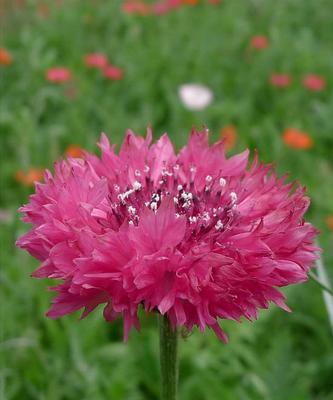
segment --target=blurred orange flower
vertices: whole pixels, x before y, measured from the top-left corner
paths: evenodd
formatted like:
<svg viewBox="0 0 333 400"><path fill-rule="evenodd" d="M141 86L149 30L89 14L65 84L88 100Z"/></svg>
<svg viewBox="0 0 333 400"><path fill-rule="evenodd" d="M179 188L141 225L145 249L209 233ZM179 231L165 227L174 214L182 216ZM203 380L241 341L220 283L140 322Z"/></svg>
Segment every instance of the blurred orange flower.
<svg viewBox="0 0 333 400"><path fill-rule="evenodd" d="M63 83L69 81L71 78L71 74L70 70L64 67L53 67L49 69L48 69L46 73L46 78L49 82L54 83Z"/></svg>
<svg viewBox="0 0 333 400"><path fill-rule="evenodd" d="M227 150L229 150L233 148L237 140L237 130L235 126L231 124L227 124L229 125L226 125L221 129L220 134L221 139L224 140L225 148Z"/></svg>
<svg viewBox="0 0 333 400"><path fill-rule="evenodd" d="M13 63L13 59L10 53L4 48L0 48L0 66L7 66Z"/></svg>
<svg viewBox="0 0 333 400"><path fill-rule="evenodd" d="M80 158L84 157L84 153L85 154L83 150L80 146L73 144L72 144L68 146L65 151L66 156L74 158Z"/></svg>
<svg viewBox="0 0 333 400"><path fill-rule="evenodd" d="M286 74L271 74L270 79L270 81L271 85L276 87L283 88L290 86L291 82L291 78L290 75Z"/></svg>
<svg viewBox="0 0 333 400"><path fill-rule="evenodd" d="M329 216L328 216L326 220L327 224L329 228L329 229L333 231L333 215Z"/></svg>
<svg viewBox="0 0 333 400"><path fill-rule="evenodd" d="M293 148L298 149L306 150L312 148L314 144L312 138L305 132L303 132L295 128L288 128L284 131L283 136L283 140L286 145Z"/></svg>
<svg viewBox="0 0 333 400"><path fill-rule="evenodd" d="M91 53L85 55L84 59L86 66L90 67L91 68L105 68L108 64L108 60L106 55L102 53Z"/></svg>
<svg viewBox="0 0 333 400"><path fill-rule="evenodd" d="M30 187L34 185L35 181L39 181L42 180L44 174L44 170L39 168L30 168L27 173L26 173L21 170L17 171L15 175L15 179L16 181L24 186Z"/></svg>
<svg viewBox="0 0 333 400"><path fill-rule="evenodd" d="M269 41L267 37L263 35L257 35L252 37L250 42L250 46L255 49L260 50L266 49L269 45Z"/></svg>
<svg viewBox="0 0 333 400"><path fill-rule="evenodd" d="M14 0L13 2L15 7L20 8L24 8L26 5L26 0Z"/></svg>
<svg viewBox="0 0 333 400"><path fill-rule="evenodd" d="M37 6L37 13L40 17L45 18L49 17L50 11L48 4L45 2L40 2Z"/></svg>
<svg viewBox="0 0 333 400"><path fill-rule="evenodd" d="M326 85L326 80L322 77L318 75L314 74L307 74L303 79L303 86L308 89L312 91L321 91L325 89Z"/></svg>
<svg viewBox="0 0 333 400"><path fill-rule="evenodd" d="M104 68L103 73L105 78L112 80L119 80L123 79L124 73L122 69L113 65L108 65L108 66Z"/></svg>

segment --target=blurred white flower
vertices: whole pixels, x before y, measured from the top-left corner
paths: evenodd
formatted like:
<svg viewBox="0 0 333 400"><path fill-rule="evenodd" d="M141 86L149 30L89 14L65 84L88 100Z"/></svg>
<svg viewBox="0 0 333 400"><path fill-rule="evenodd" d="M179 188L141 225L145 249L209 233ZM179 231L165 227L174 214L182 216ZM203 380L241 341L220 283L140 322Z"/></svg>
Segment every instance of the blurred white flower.
<svg viewBox="0 0 333 400"><path fill-rule="evenodd" d="M207 87L203 85L199 84L184 84L179 87L178 92L180 98L183 104L187 109L195 111L204 109L212 102L213 98L213 92Z"/></svg>
<svg viewBox="0 0 333 400"><path fill-rule="evenodd" d="M0 209L0 223L8 223L12 221L12 217L13 217L12 213L8 210L4 209Z"/></svg>

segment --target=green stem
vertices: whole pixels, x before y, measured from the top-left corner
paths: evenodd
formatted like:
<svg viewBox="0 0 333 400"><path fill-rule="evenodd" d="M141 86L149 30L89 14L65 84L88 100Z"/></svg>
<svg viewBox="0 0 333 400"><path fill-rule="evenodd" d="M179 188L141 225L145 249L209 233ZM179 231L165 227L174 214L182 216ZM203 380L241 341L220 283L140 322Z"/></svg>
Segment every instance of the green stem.
<svg viewBox="0 0 333 400"><path fill-rule="evenodd" d="M177 400L178 373L178 359L177 355L178 339L177 330L172 328L169 320L167 316L159 315L160 339L160 355L161 377L161 400Z"/></svg>
<svg viewBox="0 0 333 400"><path fill-rule="evenodd" d="M311 271L309 273L309 277L318 285L322 288L321 289L327 292L332 296L333 296L333 290L329 287L322 283L315 274Z"/></svg>

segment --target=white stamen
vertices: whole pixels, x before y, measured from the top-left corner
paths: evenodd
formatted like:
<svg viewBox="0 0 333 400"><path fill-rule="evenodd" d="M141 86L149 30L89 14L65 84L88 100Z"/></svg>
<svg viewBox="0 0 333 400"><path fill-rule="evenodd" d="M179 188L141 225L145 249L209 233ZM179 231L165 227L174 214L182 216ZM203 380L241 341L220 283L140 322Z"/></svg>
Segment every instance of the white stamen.
<svg viewBox="0 0 333 400"><path fill-rule="evenodd" d="M189 219L189 221L191 224L197 222L197 217L193 216L190 216Z"/></svg>
<svg viewBox="0 0 333 400"><path fill-rule="evenodd" d="M160 196L156 193L155 192L152 196L152 198L154 202L158 202L160 200Z"/></svg>
<svg viewBox="0 0 333 400"><path fill-rule="evenodd" d="M129 206L128 209L128 213L129 211L130 215L135 215L136 213L136 208L132 206Z"/></svg>
<svg viewBox="0 0 333 400"><path fill-rule="evenodd" d="M223 222L222 224L221 220L218 220L215 226L216 231L217 230L219 230L223 229Z"/></svg>
<svg viewBox="0 0 333 400"><path fill-rule="evenodd" d="M145 165L144 168L144 172L147 173L148 173L150 169L148 165Z"/></svg>
<svg viewBox="0 0 333 400"><path fill-rule="evenodd" d="M120 189L119 185L115 184L114 186L114 190L117 192L121 191L120 190Z"/></svg>
<svg viewBox="0 0 333 400"><path fill-rule="evenodd" d="M128 223L129 225L134 226L134 223L131 219Z"/></svg>
<svg viewBox="0 0 333 400"><path fill-rule="evenodd" d="M183 192L181 195L181 198L185 200L187 202L191 202L189 201L193 199L193 197L192 193L188 192L190 193Z"/></svg>
<svg viewBox="0 0 333 400"><path fill-rule="evenodd" d="M212 180L212 176L208 175L207 175L205 179L205 180L207 184L211 182Z"/></svg>
<svg viewBox="0 0 333 400"><path fill-rule="evenodd" d="M122 202L124 202L125 199L131 195L129 194L131 194L135 191L132 189L129 190L123 193L118 195L118 199Z"/></svg>
<svg viewBox="0 0 333 400"><path fill-rule="evenodd" d="M208 222L210 219L209 213L206 211L204 213L203 211L202 218L205 222Z"/></svg>
<svg viewBox="0 0 333 400"><path fill-rule="evenodd" d="M137 181L135 181L133 185L133 189L136 191L141 189L142 187L141 183Z"/></svg>
<svg viewBox="0 0 333 400"><path fill-rule="evenodd" d="M150 207L155 213L157 209L157 203L156 202L152 202L150 205Z"/></svg>
<svg viewBox="0 0 333 400"><path fill-rule="evenodd" d="M178 185L177 188L178 192L179 191L183 190L183 186L182 185Z"/></svg>
<svg viewBox="0 0 333 400"><path fill-rule="evenodd" d="M162 172L162 176L172 176L173 174L174 173L170 172L165 168L163 168Z"/></svg>
<svg viewBox="0 0 333 400"><path fill-rule="evenodd" d="M237 194L235 192L231 192L230 195L231 201L233 204L236 203L237 199Z"/></svg>
<svg viewBox="0 0 333 400"><path fill-rule="evenodd" d="M226 184L226 180L224 178L220 178L219 181L220 186L224 187Z"/></svg>
<svg viewBox="0 0 333 400"><path fill-rule="evenodd" d="M135 175L139 177L140 175L141 177L141 172L139 170L135 170Z"/></svg>

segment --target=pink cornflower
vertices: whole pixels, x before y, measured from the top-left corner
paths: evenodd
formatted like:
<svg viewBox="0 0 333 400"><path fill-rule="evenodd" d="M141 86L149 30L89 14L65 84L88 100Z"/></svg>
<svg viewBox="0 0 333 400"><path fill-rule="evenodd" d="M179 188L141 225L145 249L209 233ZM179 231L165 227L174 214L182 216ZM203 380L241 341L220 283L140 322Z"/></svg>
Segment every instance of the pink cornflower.
<svg viewBox="0 0 333 400"><path fill-rule="evenodd" d="M312 91L321 91L325 89L326 85L326 80L322 77L318 75L312 74L308 74L310 75L306 75L303 79L303 86L308 89Z"/></svg>
<svg viewBox="0 0 333 400"><path fill-rule="evenodd" d="M169 5L170 9L177 8L181 6L181 5L185 3L184 2L183 0L166 0L165 2Z"/></svg>
<svg viewBox="0 0 333 400"><path fill-rule="evenodd" d="M183 4L183 0L163 0L155 3L152 7L153 12L158 15L162 15L167 13L173 10L182 6Z"/></svg>
<svg viewBox="0 0 333 400"><path fill-rule="evenodd" d="M154 14L159 15L163 15L169 12L170 10L170 8L167 2L163 1L156 2L158 3L153 4L152 9Z"/></svg>
<svg viewBox="0 0 333 400"><path fill-rule="evenodd" d="M141 0L126 0L123 4L122 8L124 12L129 14L146 15L150 14L151 10L151 6L143 1Z"/></svg>
<svg viewBox="0 0 333 400"><path fill-rule="evenodd" d="M226 341L226 336L219 324L219 320L228 319L238 321L243 317L252 320L257 318L259 309L268 308L271 301L288 312L283 295L277 288L307 280L307 273L316 257L317 248L312 244L317 232L313 226L302 219L309 205L309 199L304 195L305 189L296 183L285 183L285 178L278 178L271 166L260 163L256 157L248 168L248 150L227 159L224 154L223 141L209 146L207 129L200 133L194 130L187 144L177 155L166 133L151 146L152 135L149 129L146 139L128 132L117 156L104 133L100 140L101 158L86 152L85 159L73 158L56 163L54 175L46 170L44 183L38 183L29 203L19 210L25 214L23 221L32 224L32 229L18 240L17 244L42 262L41 266L33 273L33 277L59 279L63 283L51 289L57 294L47 315L54 319L83 308L83 318L100 304L104 304L104 318L110 322L123 315L125 341L132 326L139 328L138 310L141 305L147 312L155 312L167 315L173 327L184 326L190 330L197 325L202 332L207 327L213 329L219 338Z"/></svg>
<svg viewBox="0 0 333 400"><path fill-rule="evenodd" d="M109 65L103 69L103 74L105 78L112 80L119 80L123 79L124 73L122 69L113 65Z"/></svg>
<svg viewBox="0 0 333 400"><path fill-rule="evenodd" d="M257 35L252 37L250 42L250 46L255 49L260 50L266 49L269 45L269 41L267 37L263 35Z"/></svg>
<svg viewBox="0 0 333 400"><path fill-rule="evenodd" d="M102 69L106 67L108 64L108 59L106 55L101 53L91 53L86 55L85 54L84 60L87 67L94 68Z"/></svg>
<svg viewBox="0 0 333 400"><path fill-rule="evenodd" d="M291 83L291 79L290 75L286 74L271 74L270 79L270 81L271 85L276 87L283 88L289 87Z"/></svg>
<svg viewBox="0 0 333 400"><path fill-rule="evenodd" d="M48 69L46 73L46 78L49 82L54 83L63 83L68 81L71 80L71 73L69 69L62 67L55 67Z"/></svg>

